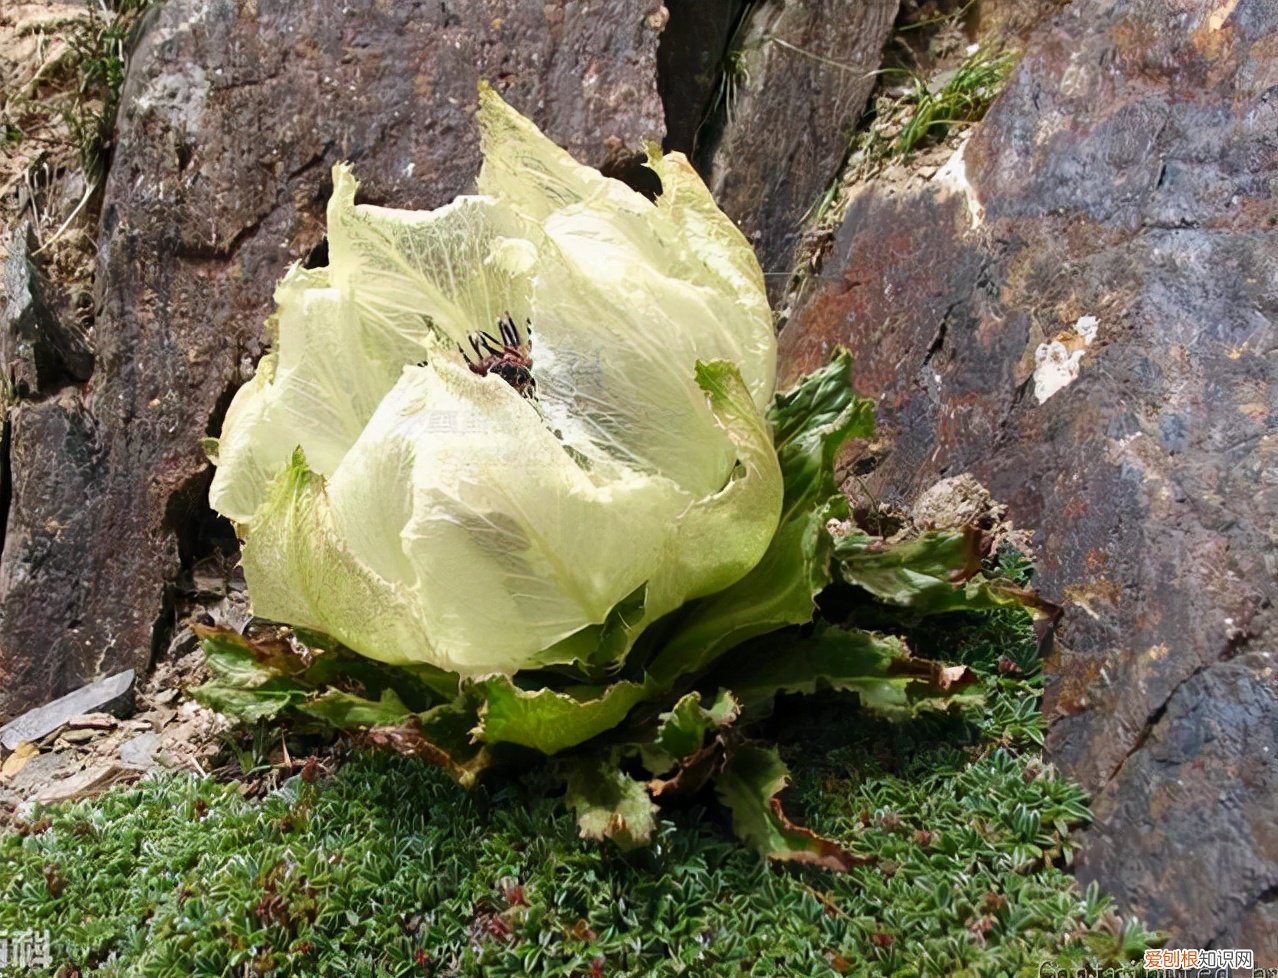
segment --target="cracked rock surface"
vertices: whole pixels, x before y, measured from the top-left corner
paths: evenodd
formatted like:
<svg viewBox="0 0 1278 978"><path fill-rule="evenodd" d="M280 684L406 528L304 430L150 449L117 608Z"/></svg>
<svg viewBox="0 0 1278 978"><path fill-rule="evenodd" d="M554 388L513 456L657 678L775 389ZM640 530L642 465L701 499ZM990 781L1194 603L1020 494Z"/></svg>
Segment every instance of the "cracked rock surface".
<svg viewBox="0 0 1278 978"><path fill-rule="evenodd" d="M1258 964L1278 965L1278 803L1278 676L1275 672L1278 472L1278 8L1265 0L1184 3L1173 18L1163 0L1078 0L1037 30L1008 86L956 159L918 188L865 185L857 191L819 278L782 334L784 376L820 365L837 342L855 352L860 392L879 399L881 433L893 447L869 481L887 500L910 500L939 477L969 470L1004 501L1017 525L1038 527L1038 585L1068 608L1058 648L1048 665L1048 756L1095 793L1096 823L1086 832L1079 870L1172 937L1172 947L1254 947Z"/></svg>

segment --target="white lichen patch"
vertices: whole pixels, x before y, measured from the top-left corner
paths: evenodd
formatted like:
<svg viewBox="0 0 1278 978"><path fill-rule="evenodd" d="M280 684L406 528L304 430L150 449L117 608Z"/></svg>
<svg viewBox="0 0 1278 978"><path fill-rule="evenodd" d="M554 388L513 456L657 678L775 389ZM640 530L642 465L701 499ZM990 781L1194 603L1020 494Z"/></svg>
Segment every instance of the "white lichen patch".
<svg viewBox="0 0 1278 978"><path fill-rule="evenodd" d="M1035 366L1033 376L1035 398L1041 404L1076 380L1080 373L1082 360L1086 351L1096 339L1099 325L1096 316L1082 316L1071 329L1063 331L1050 341L1040 344L1035 352Z"/></svg>
<svg viewBox="0 0 1278 978"><path fill-rule="evenodd" d="M1098 331L1098 319L1093 316L1083 316L1079 318L1074 327L1075 333L1083 339L1086 345L1090 346L1095 341Z"/></svg>

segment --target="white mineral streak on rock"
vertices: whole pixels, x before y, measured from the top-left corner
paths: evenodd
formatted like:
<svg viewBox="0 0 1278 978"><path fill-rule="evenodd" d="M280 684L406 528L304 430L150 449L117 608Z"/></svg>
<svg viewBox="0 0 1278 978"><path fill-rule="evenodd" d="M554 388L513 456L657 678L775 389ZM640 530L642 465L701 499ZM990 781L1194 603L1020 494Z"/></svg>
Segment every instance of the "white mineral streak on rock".
<svg viewBox="0 0 1278 978"><path fill-rule="evenodd" d="M968 140L966 134L956 151L933 176L932 181L947 189L962 194L966 202L972 229L979 227L984 221L984 209L967 177L964 153Z"/></svg>
<svg viewBox="0 0 1278 978"><path fill-rule="evenodd" d="M1074 327L1074 331L1084 340L1085 344L1089 346L1094 342L1098 332L1098 319L1093 316L1084 316L1079 318Z"/></svg>
<svg viewBox="0 0 1278 978"><path fill-rule="evenodd" d="M1083 316L1074 324L1072 336L1067 332L1060 337L1039 345L1035 352L1034 393L1039 405L1056 393L1076 380L1079 375L1084 354L1096 339L1099 325L1096 316Z"/></svg>
<svg viewBox="0 0 1278 978"><path fill-rule="evenodd" d="M137 118L151 111L167 122L172 129L194 137L200 133L207 101L212 89L212 84L205 70L198 63L167 59L164 63L165 70L148 79L136 89L126 92L126 100L134 103L133 115ZM187 19L176 24L161 22L154 27L155 43L167 43L176 47L181 43L189 43L189 37L206 31L209 11L203 6ZM222 75L222 69L216 69L215 75Z"/></svg>

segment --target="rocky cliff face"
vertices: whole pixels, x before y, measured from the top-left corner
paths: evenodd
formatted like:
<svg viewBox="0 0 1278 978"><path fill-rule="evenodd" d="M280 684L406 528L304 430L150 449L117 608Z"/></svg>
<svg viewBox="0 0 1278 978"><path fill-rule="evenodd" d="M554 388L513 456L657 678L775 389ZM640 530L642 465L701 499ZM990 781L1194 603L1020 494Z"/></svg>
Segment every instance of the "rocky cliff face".
<svg viewBox="0 0 1278 978"><path fill-rule="evenodd" d="M697 147L697 158L717 200L753 242L774 299L783 294L799 244L801 222L838 171L847 151L848 139L871 92L898 7L898 0L880 0L851 4L839 0L805 0L801 2L760 4L738 30L731 62L722 66L718 127Z"/></svg>
<svg viewBox="0 0 1278 978"><path fill-rule="evenodd" d="M1261 0L1167 4L1162 0L1078 0L1033 35L1020 69L961 153L928 182L904 191L870 184L856 194L819 282L782 334L787 376L817 366L836 342L853 348L863 393L880 398L882 428L891 447L871 481L887 497L910 498L940 476L970 470L1006 502L1018 524L1038 527L1040 587L1069 608L1049 673L1050 757L1095 792L1096 824L1088 830L1079 875L1094 878L1185 946L1264 948L1261 960L1278 960L1278 689L1275 600L1278 445L1276 330L1278 323L1278 7Z"/></svg>

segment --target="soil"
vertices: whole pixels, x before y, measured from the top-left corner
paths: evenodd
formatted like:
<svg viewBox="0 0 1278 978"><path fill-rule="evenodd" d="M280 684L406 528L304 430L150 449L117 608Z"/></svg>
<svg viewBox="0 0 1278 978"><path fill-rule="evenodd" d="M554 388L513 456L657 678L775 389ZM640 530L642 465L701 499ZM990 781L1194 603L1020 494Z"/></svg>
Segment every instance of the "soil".
<svg viewBox="0 0 1278 978"><path fill-rule="evenodd" d="M12 229L29 219L36 235L40 267L57 287L52 298L59 315L71 314L85 327L92 316L92 294L99 185L85 173L81 146L71 128L75 120L92 117L103 109L91 88L82 93L80 39L89 36L105 14L91 12L87 3L60 2L18 3L0 8L0 178L0 227ZM0 265L8 257L11 235L0 235Z"/></svg>

